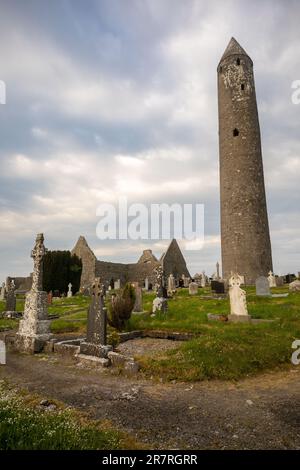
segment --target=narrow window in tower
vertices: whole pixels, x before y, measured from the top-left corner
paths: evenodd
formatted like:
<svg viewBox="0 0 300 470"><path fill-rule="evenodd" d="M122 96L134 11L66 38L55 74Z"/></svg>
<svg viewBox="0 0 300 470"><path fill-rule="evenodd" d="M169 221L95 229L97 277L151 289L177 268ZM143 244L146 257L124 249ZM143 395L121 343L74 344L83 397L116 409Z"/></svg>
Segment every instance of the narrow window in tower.
<svg viewBox="0 0 300 470"><path fill-rule="evenodd" d="M238 58L236 62L239 67L240 64L240 59Z"/></svg>
<svg viewBox="0 0 300 470"><path fill-rule="evenodd" d="M233 135L234 137L239 136L239 131L236 127L233 131Z"/></svg>
<svg viewBox="0 0 300 470"><path fill-rule="evenodd" d="M241 90L244 90L245 86L244 84L241 84Z"/></svg>

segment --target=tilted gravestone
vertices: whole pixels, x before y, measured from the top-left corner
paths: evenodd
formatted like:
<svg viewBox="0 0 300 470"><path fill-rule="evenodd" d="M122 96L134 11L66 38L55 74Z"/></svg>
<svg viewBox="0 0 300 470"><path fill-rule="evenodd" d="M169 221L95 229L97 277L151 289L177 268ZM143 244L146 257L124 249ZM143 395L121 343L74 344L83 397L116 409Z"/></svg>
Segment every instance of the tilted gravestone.
<svg viewBox="0 0 300 470"><path fill-rule="evenodd" d="M47 303L48 305L47 292L42 291L43 281L43 258L47 250L44 245L44 238L43 234L37 234L36 241L34 248L31 253L34 263L33 280L31 290L26 294L25 301L24 315L19 325L19 330L16 336L16 345L19 350L32 353L39 352L43 349L45 342L51 338L50 327L50 321L48 317Z"/></svg>
<svg viewBox="0 0 300 470"><path fill-rule="evenodd" d="M102 357L106 357L108 352L112 348L106 346L107 340L107 313L104 304L104 296L103 287L100 281L100 278L96 278L92 286L91 303L88 310L88 315L87 336L86 340L80 344L80 353L91 356Z"/></svg>
<svg viewBox="0 0 300 470"><path fill-rule="evenodd" d="M264 276L261 276L256 279L256 295L259 296L269 296L271 295L270 291L270 287L268 278Z"/></svg>

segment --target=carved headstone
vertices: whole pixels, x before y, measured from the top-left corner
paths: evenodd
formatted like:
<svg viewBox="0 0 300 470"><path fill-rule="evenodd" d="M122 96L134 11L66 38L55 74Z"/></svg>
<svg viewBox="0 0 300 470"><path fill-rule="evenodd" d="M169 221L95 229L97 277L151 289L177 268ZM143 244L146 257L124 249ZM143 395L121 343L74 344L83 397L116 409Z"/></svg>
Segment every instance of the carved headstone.
<svg viewBox="0 0 300 470"><path fill-rule="evenodd" d="M106 357L108 352L112 348L106 346L107 338L107 313L104 305L103 290L103 286L100 281L100 278L96 278L92 286L91 301L88 311L88 315L87 336L86 340L80 344L80 353L82 354L99 357Z"/></svg>
<svg viewBox="0 0 300 470"><path fill-rule="evenodd" d="M230 277L229 282L230 314L228 317L229 321L238 322L249 322L251 318L248 313L247 307L246 296L246 292L240 288L242 282L242 278L239 274L235 273Z"/></svg>
<svg viewBox="0 0 300 470"><path fill-rule="evenodd" d="M15 285L14 280L10 280L8 284L8 288L6 298L6 304L5 308L6 312L14 312L16 309L16 304Z"/></svg>
<svg viewBox="0 0 300 470"><path fill-rule="evenodd" d="M119 290L121 287L121 283L119 278L118 280L114 281L114 290Z"/></svg>
<svg viewBox="0 0 300 470"><path fill-rule="evenodd" d="M44 343L51 338L50 329L50 320L48 319L47 300L47 292L42 291L43 281L43 258L46 252L46 249L44 245L44 238L43 234L37 234L35 246L31 253L34 263L33 280L31 290L26 294L25 301L24 315L19 325L19 330L16 336L16 340L18 349L23 351L32 353L39 352L43 349Z"/></svg>
<svg viewBox="0 0 300 470"><path fill-rule="evenodd" d="M257 278L256 283L256 295L259 296L269 296L271 295L270 290L269 282L268 278L264 276L261 276Z"/></svg>

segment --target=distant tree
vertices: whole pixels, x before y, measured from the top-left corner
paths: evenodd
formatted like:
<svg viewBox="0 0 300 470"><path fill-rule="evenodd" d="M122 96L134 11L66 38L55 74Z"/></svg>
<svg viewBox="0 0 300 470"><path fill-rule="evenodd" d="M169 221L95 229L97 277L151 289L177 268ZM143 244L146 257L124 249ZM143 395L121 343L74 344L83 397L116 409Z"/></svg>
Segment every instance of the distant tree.
<svg viewBox="0 0 300 470"><path fill-rule="evenodd" d="M75 255L71 255L70 251L49 251L44 255L43 266L44 271L43 276L43 288L46 292L57 290L61 293L67 292L69 283L71 282L73 294L79 290L82 267L82 261Z"/></svg>

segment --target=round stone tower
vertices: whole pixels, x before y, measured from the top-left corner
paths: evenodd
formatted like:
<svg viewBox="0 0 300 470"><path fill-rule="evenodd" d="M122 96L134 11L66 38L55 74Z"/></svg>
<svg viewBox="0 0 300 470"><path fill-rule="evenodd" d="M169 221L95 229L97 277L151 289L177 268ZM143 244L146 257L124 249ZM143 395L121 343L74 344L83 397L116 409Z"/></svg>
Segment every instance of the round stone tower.
<svg viewBox="0 0 300 470"><path fill-rule="evenodd" d="M229 43L218 65L219 146L220 171L221 229L222 265L223 277L228 279L232 271L245 276L245 284L254 284L257 277L261 275L266 276L272 268L272 259L264 181L260 132L255 89L252 60L233 37Z"/></svg>

